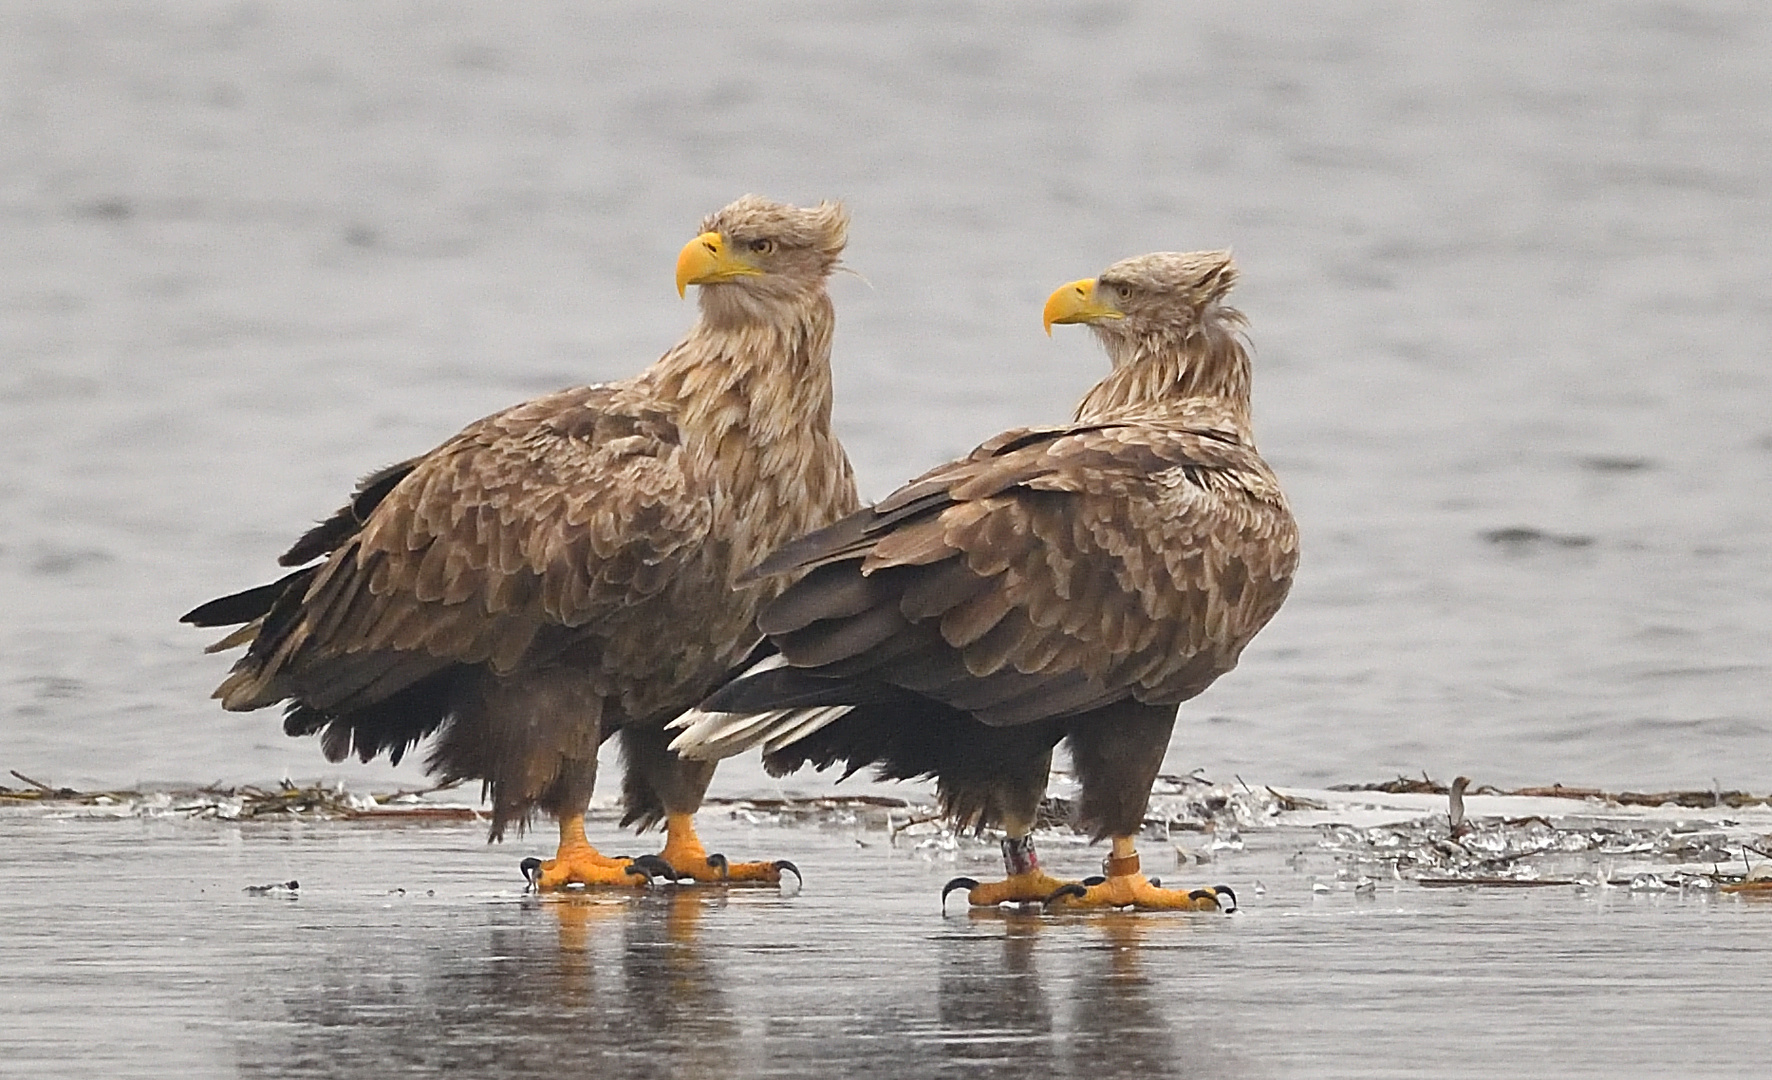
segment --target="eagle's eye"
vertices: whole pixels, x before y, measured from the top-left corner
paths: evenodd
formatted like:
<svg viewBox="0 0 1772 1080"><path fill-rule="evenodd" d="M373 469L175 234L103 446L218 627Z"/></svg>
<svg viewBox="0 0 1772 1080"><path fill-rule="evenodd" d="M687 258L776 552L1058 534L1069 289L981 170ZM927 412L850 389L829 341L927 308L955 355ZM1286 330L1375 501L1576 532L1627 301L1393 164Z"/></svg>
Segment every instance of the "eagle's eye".
<svg viewBox="0 0 1772 1080"><path fill-rule="evenodd" d="M776 241L766 238L760 238L749 241L748 246L749 250L758 254L765 255L772 254L776 248Z"/></svg>

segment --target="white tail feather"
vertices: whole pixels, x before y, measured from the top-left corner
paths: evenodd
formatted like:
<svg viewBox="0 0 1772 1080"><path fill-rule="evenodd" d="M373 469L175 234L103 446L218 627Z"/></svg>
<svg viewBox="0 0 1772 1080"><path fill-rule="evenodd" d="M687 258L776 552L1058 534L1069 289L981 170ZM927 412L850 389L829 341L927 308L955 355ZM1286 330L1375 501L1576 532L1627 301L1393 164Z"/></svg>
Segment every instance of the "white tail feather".
<svg viewBox="0 0 1772 1080"><path fill-rule="evenodd" d="M761 744L767 752L773 752L826 726L851 711L851 706L822 706L802 709L778 710L755 714L689 711L672 722L670 727L683 729L670 744L670 749L685 757L698 760L714 760L729 757Z"/></svg>
<svg viewBox="0 0 1772 1080"><path fill-rule="evenodd" d="M827 726L851 711L851 706L826 706L788 712L782 722L772 725L763 743L764 753L773 753Z"/></svg>
<svg viewBox="0 0 1772 1080"><path fill-rule="evenodd" d="M681 731L668 746L683 757L699 760L716 760L735 755L762 743L766 752L773 752L828 725L849 712L851 706L822 706L799 709L784 709L755 713L711 712L692 708L670 722L666 728ZM787 663L778 653L758 662L742 674L741 678L783 666Z"/></svg>

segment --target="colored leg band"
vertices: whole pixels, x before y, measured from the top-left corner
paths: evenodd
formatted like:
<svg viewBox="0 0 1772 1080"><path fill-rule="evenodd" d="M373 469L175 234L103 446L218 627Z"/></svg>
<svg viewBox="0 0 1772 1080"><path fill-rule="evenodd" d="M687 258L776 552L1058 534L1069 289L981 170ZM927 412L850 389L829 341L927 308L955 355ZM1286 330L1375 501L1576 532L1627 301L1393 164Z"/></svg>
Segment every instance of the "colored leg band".
<svg viewBox="0 0 1772 1080"><path fill-rule="evenodd" d="M1126 876L1139 873L1141 867L1139 856L1135 853L1128 856L1118 857L1111 856L1103 860L1103 873L1110 877Z"/></svg>
<svg viewBox="0 0 1772 1080"><path fill-rule="evenodd" d="M1001 844L1006 870L1011 875L1019 875L1032 873L1039 869L1039 862L1031 835L1019 839L1006 837Z"/></svg>

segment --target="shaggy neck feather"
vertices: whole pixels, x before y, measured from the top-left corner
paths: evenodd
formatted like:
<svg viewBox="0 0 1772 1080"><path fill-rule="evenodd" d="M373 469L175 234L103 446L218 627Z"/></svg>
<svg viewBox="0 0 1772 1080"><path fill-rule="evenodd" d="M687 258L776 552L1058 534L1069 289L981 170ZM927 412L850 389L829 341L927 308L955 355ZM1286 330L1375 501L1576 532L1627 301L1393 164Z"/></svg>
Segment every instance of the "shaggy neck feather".
<svg viewBox="0 0 1772 1080"><path fill-rule="evenodd" d="M851 468L831 428L833 396L830 357L835 318L832 304L823 290L788 299L754 297L710 298L704 288L703 315L684 342L661 360L649 374L660 395L677 401L686 448L695 459L714 463L717 497L716 511L732 544L732 573L740 572L789 539L825 525L857 507ZM748 317L732 318L738 308Z"/></svg>
<svg viewBox="0 0 1772 1080"><path fill-rule="evenodd" d="M1172 327L1126 333L1112 323L1093 327L1106 348L1114 369L1087 394L1076 412L1078 422L1101 422L1135 414L1181 411L1210 418L1233 429L1246 441L1251 441L1250 406L1251 371L1249 357L1238 332L1243 318L1232 308L1215 308L1201 321L1178 331Z"/></svg>

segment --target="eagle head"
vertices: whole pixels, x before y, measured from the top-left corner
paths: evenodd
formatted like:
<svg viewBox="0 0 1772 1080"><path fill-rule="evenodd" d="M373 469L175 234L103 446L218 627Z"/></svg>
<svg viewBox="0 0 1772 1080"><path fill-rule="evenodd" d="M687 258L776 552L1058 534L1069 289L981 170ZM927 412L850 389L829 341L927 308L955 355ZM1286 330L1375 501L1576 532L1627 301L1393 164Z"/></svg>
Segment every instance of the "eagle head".
<svg viewBox="0 0 1772 1080"><path fill-rule="evenodd" d="M848 214L840 203L826 201L809 208L797 207L748 194L704 219L701 234L684 246L678 258L676 282L680 295L692 284L703 286L703 308L734 292L752 300L793 302L821 292L829 275L837 266L846 243Z"/></svg>
<svg viewBox="0 0 1772 1080"><path fill-rule="evenodd" d="M1097 277L1068 283L1053 292L1045 305L1043 320L1048 335L1054 323L1084 323L1106 337L1144 338L1157 331L1189 333L1203 324L1236 282L1237 270L1230 251L1185 252L1159 252L1118 261L1107 268Z"/></svg>

